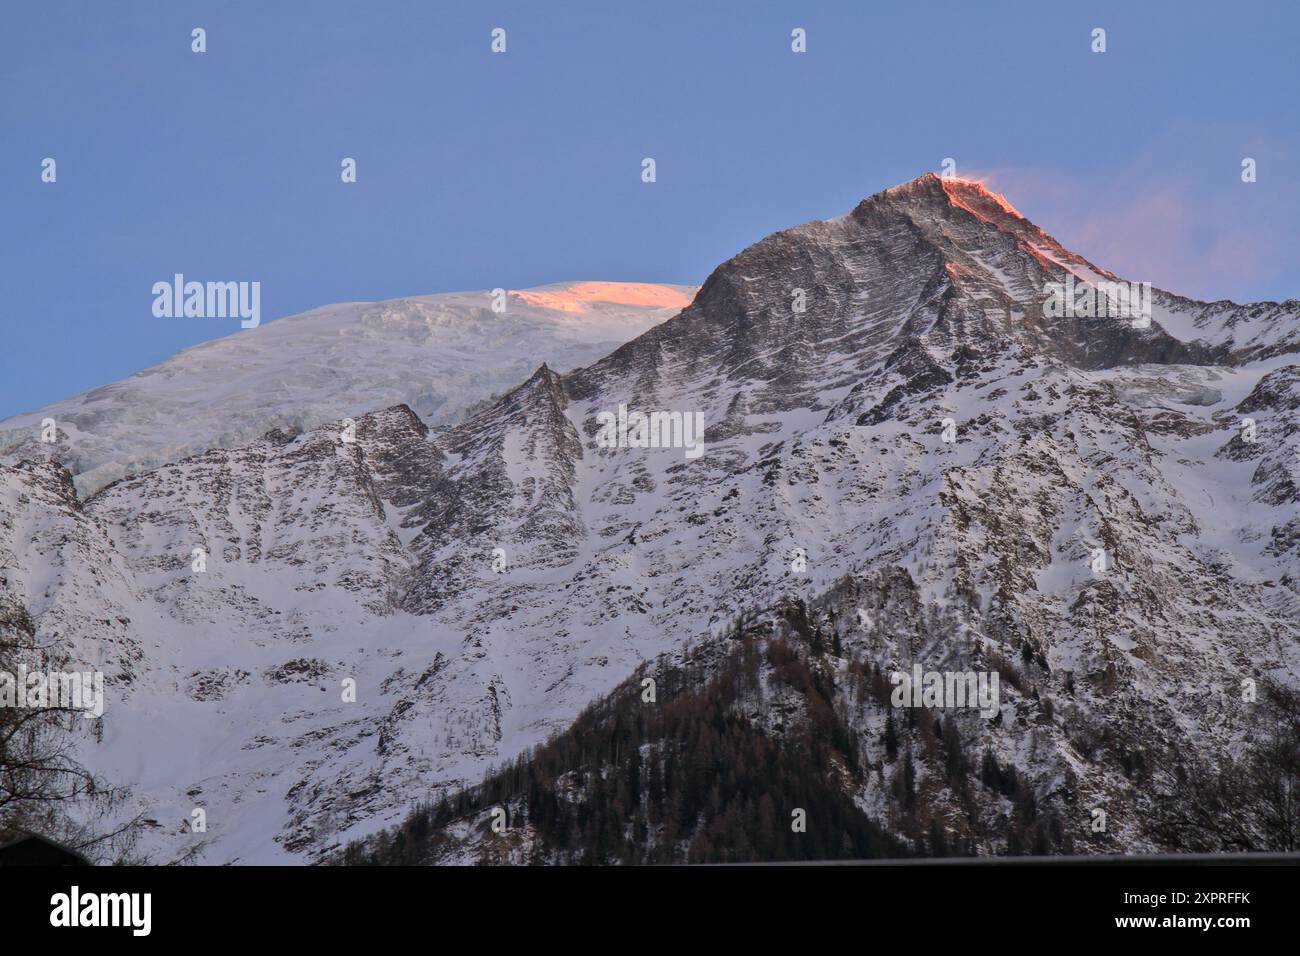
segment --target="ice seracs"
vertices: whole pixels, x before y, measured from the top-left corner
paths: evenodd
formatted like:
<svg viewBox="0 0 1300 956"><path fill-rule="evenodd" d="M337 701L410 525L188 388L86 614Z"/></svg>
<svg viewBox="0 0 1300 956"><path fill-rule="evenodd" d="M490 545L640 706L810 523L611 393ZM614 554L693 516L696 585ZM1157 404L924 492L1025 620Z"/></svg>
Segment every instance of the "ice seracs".
<svg viewBox="0 0 1300 956"><path fill-rule="evenodd" d="M121 382L98 387L42 409L0 421L0 461L50 454L69 468L82 495L91 494L112 481L218 447L234 447L255 440L273 428L298 431L401 402L432 424L455 420L476 403L509 390L543 361L562 371L588 363L679 311L695 293L692 287L643 283L567 282L503 294L504 312L493 311L491 290L325 306L190 348ZM251 316L258 311L259 288L192 282L179 275L155 288L157 315ZM55 421L59 440L43 448L40 438L42 420Z"/></svg>

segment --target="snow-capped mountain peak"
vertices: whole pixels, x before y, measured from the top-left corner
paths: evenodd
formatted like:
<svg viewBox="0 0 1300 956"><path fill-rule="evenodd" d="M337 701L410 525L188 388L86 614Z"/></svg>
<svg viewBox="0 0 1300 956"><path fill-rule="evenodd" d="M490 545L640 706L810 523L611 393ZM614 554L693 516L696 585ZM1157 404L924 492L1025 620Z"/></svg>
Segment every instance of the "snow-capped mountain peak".
<svg viewBox="0 0 1300 956"><path fill-rule="evenodd" d="M398 402L411 406L429 423L453 421L476 403L508 389L542 360L564 370L588 363L688 305L694 288L646 283L568 282L521 290L484 290L325 306L195 346L129 378L0 422L0 455L8 461L49 452L70 469L83 496L109 483L215 447L233 447L254 440L273 428L303 429ZM55 421L58 439L53 448L41 447L42 422Z"/></svg>
<svg viewBox="0 0 1300 956"><path fill-rule="evenodd" d="M1255 717L1237 696L1206 693L1250 680L1300 684L1300 385L1296 310L1285 302L1230 309L1154 294L1149 326L1119 315L1051 314L1044 289L1069 274L1112 277L1068 252L980 185L926 176L870 197L845 216L776 232L716 268L687 307L588 365L567 372L536 355L509 390L453 422L386 401L355 420L277 432L130 476L81 503L49 466L0 469L0 556L9 596L50 640L65 639L79 660L118 661L100 741L86 746L86 760L135 789L156 827L147 843L163 859L198 852L206 862L310 859L395 820L415 801L475 781L486 768L566 727L583 707L660 654L713 638L743 612L834 613L847 649L886 669L957 662L1006 674L1006 696L995 720L958 713L957 732L1019 770L1043 805L1129 807L1099 844L1118 850L1160 845L1147 794L1132 778L1133 752L1211 759L1241 742ZM884 723L835 692L864 753L875 755ZM74 566L102 568L103 590L73 588ZM683 426L701 416L704 453L686 455ZM208 834L189 834L182 822L195 804L208 808ZM875 776L851 794L859 806L883 807ZM52 530L30 551L21 536L36 526ZM205 572L193 572L194 548L209 555ZM355 680L355 701L339 697L343 681Z"/></svg>

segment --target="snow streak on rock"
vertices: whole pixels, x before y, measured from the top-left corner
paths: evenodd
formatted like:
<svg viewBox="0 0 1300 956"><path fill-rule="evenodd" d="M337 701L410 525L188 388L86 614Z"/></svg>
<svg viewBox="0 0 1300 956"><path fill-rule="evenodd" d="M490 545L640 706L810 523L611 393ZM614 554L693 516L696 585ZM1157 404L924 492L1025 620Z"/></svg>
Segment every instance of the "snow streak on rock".
<svg viewBox="0 0 1300 956"><path fill-rule="evenodd" d="M398 819L414 801L478 779L485 769L558 731L647 660L728 624L738 612L794 598L856 624L846 639L884 668L998 657L1033 662L1033 682L996 729L962 716L965 732L1026 770L1044 795L1069 777L1085 799L1143 798L1122 772L1083 772L1077 729L1107 727L1124 739L1209 755L1231 747L1251 726L1238 691L1243 678L1296 684L1300 655L1300 310L1295 303L1205 304L1156 291L1150 328L1109 317L1051 318L1043 310L1047 282L1115 277L1077 257L976 184L926 176L866 199L846 216L773 234L717 268L687 308L582 369L549 362L457 423L439 412L485 364L477 360L442 379L435 358L417 376L438 393L414 400L386 378L399 370L386 328L420 331L412 347L442 354L443 307L413 299L367 307L340 369L331 423L317 424L320 405L277 398L298 425L151 469L78 500L66 470L42 462L0 469L0 560L5 588L47 634L112 675L102 738L84 752L93 767L129 784L156 825L148 845L163 860L199 850L204 862L305 860ZM678 448L602 448L596 416L619 408L704 414L706 453L692 460ZM109 449L86 464L121 470L142 397L126 394ZM328 313L268 325L285 339L336 319ZM1131 820L1113 829L1117 847L1140 848L1153 839ZM209 832L190 835L184 823L194 805L208 808ZM240 415L234 430L279 423L264 410ZM341 440L341 417L358 412L355 443ZM881 729L861 715L850 722L868 741ZM1041 721L1043 695L1071 702ZM174 362L196 363L217 344L181 354ZM207 552L207 571L191 571L193 548ZM347 678L356 681L356 703L340 699Z"/></svg>

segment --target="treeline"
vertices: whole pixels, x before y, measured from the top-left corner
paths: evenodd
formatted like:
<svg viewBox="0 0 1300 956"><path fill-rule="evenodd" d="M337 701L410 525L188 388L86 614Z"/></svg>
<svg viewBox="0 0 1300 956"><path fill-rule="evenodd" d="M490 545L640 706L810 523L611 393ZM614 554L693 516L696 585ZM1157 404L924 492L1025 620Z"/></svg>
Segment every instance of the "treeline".
<svg viewBox="0 0 1300 956"><path fill-rule="evenodd" d="M1157 842L1174 850L1300 850L1300 696L1274 685L1265 685L1256 735L1236 758L1214 764L1165 753L1074 706L1057 715L1051 696L1039 693L1049 671L1043 653L1025 644L1017 660L984 651L980 666L997 670L1003 687L1017 691L1015 728L1002 726L1003 717L892 706L893 683L878 662L847 654L833 613L815 614L797 599L778 606L777 620L741 619L728 637L701 644L681 664L649 666L582 713L569 729L468 788L417 809L397 828L347 846L331 862L351 864L415 864L470 858L481 863L709 863L902 856L1047 855L1115 849L1111 837L1096 831L1069 767L1044 794L1024 770L1000 755L997 740L1027 735L1031 755L1040 732L1051 742L1067 732L1069 745L1084 762L1117 771L1149 804L1144 828ZM498 807L502 833L489 826ZM873 815L854 802L865 794ZM1067 674L1064 693L1073 698L1073 682Z"/></svg>
<svg viewBox="0 0 1300 956"><path fill-rule="evenodd" d="M1202 759L1177 762L1165 777L1157 801L1159 816L1155 831L1162 842L1176 852L1300 851L1300 694L1275 682L1262 683L1254 735L1241 753L1227 756L1212 764Z"/></svg>
<svg viewBox="0 0 1300 956"><path fill-rule="evenodd" d="M1028 776L1010 762L1001 763L985 742L1002 723L1001 712L990 720L968 717L965 727L950 713L946 718L938 709L892 706L893 684L879 663L856 655L847 661L847 698L858 711L886 715L880 741L883 754L872 768L886 796L889 832L903 838L916 853L936 857L987 855L1050 855L1075 853L1075 841L1061 815L1060 794L1052 801L1041 800ZM1002 686L1019 692L1045 725L1055 719L1051 699L1040 696L1035 683L1048 672L1043 652L1026 642L1021 646L1021 668L995 651L983 650L981 667L997 671ZM799 599L786 604L784 618L791 631L807 642L811 656L843 657L842 641L833 607L818 617Z"/></svg>
<svg viewBox="0 0 1300 956"><path fill-rule="evenodd" d="M504 862L515 837L526 826L532 833L529 863L707 863L904 856L908 849L863 812L848 795L862 785L864 772L855 735L836 715L834 683L826 669L810 665L808 646L739 629L732 637L681 666L644 670L602 701L588 708L568 730L486 778L480 785L415 810L399 828L348 846L336 860L345 864L410 864L430 862L452 843L447 831L453 822L473 819L481 835L482 862ZM497 806L505 811L505 831L498 839L483 816ZM751 717L764 719L771 727L764 731Z"/></svg>
<svg viewBox="0 0 1300 956"><path fill-rule="evenodd" d="M1043 807L1029 778L1011 762L1001 763L991 749L967 741L956 718L928 708L895 708L890 700L894 687L879 664L854 658L847 667L855 683L854 699L866 708L883 710L886 715L882 737L883 758L876 768L879 779L886 782L891 815L890 831L906 838L918 852L935 857L983 855L1046 855L1074 853L1074 842L1055 807ZM1024 678L1017 672L1009 683L1018 686ZM1004 661L997 662L1000 669L1010 668ZM1000 716L992 719L993 726L1001 723Z"/></svg>
<svg viewBox="0 0 1300 956"><path fill-rule="evenodd" d="M819 620L797 599L778 607L781 636L752 617L740 620L727 639L703 644L683 665L644 670L583 712L568 730L467 789L417 808L400 827L347 846L333 861L348 864L418 864L437 861L474 841L480 862L603 863L734 862L861 858L908 855L1045 854L1074 852L1074 842L1055 808L1042 806L1028 777L984 747L971 748L956 719L925 708L893 708L893 685L877 663L847 656L834 617ZM885 715L883 734L874 742L843 715L868 712ZM851 797L873 790L887 813L883 821L868 816ZM1026 677L998 658L1007 685L1024 687ZM488 813L500 807L504 832L494 834ZM654 679L654 703L643 699L647 676ZM805 831L795 829L795 812L801 810Z"/></svg>

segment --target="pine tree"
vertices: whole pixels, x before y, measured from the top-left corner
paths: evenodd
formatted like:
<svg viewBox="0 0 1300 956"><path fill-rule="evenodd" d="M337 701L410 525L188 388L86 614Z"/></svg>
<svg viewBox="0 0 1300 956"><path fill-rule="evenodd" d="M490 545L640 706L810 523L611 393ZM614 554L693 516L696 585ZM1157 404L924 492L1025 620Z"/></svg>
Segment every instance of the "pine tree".
<svg viewBox="0 0 1300 956"><path fill-rule="evenodd" d="M948 782L955 788L959 787L964 782L968 769L960 735L955 720L950 719L944 727L943 741L945 754L945 771Z"/></svg>
<svg viewBox="0 0 1300 956"><path fill-rule="evenodd" d="M897 758L899 742L892 711L887 716L884 734L884 741L886 752L887 760L892 762Z"/></svg>
<svg viewBox="0 0 1300 956"><path fill-rule="evenodd" d="M945 830L939 818L936 816L931 818L930 837L930 851L932 856L939 857L945 857L949 855L949 847Z"/></svg>

